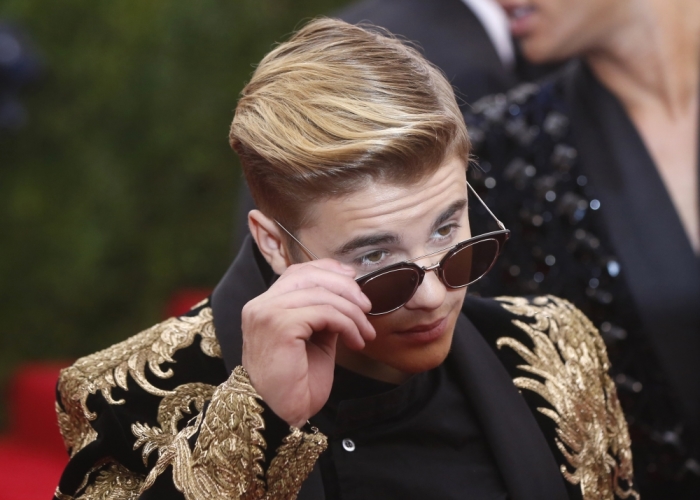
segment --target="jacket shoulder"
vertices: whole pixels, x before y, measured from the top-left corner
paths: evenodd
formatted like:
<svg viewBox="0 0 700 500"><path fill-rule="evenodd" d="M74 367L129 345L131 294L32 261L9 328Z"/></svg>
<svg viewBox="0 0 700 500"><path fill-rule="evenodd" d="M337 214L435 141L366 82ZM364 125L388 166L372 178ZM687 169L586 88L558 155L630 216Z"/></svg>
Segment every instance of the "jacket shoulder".
<svg viewBox="0 0 700 500"><path fill-rule="evenodd" d="M513 381L535 412L539 414L544 428L551 428L548 438L552 440L560 459L562 473L570 484L580 485L584 500L602 498L637 497L632 485L633 474L630 436L613 381L608 374L610 365L604 342L598 331L587 317L570 302L552 295L532 297L504 297L470 300L465 311L482 333L491 328L491 338L485 335L499 353L499 357L513 377Z"/></svg>
<svg viewBox="0 0 700 500"><path fill-rule="evenodd" d="M514 376L522 376L524 371L541 378L554 377L566 380L573 374L571 370L574 366L588 377L579 380L594 385L596 378L607 377L610 364L605 344L599 332L589 319L569 301L552 295L516 297L504 296L492 298L469 297L465 300L463 311L487 341L498 353L507 370Z"/></svg>
<svg viewBox="0 0 700 500"><path fill-rule="evenodd" d="M585 338L601 359L601 368L606 370L610 367L604 342L593 324L580 310L567 300L553 295L544 296L502 296L491 298L474 297L470 296L466 298L462 310L486 338L496 340L501 337L513 336L532 345L532 328L544 329L546 325L552 326L556 324L560 330L562 326L567 334L561 333L556 337L557 345L563 347L566 342L578 343Z"/></svg>
<svg viewBox="0 0 700 500"><path fill-rule="evenodd" d="M554 349L550 354L557 352L564 362L569 361L590 364L589 368L601 374L607 374L610 365L605 344L597 329L584 313L567 300L553 295L520 297L497 297L493 300L502 311L504 318L510 321L514 332L521 332L525 334L525 339L530 339L530 345L535 351L543 340L548 340ZM512 344L504 334L497 341L497 348ZM521 356L523 352L516 350Z"/></svg>
<svg viewBox="0 0 700 500"><path fill-rule="evenodd" d="M198 350L209 358L221 358L221 351L215 333L211 309L207 303L203 303L184 316L171 318L110 347L79 359L71 366L61 371L57 386L58 397L56 408L59 422L66 446L72 456L98 436L89 423L98 417L89 407L88 397L99 393L108 405L122 405L126 404L125 395L133 383L148 394L161 398L175 394L173 384L158 384L156 380L165 382L176 374L173 366L164 369L164 364L175 364L178 352L188 348ZM121 396L114 396L117 389Z"/></svg>

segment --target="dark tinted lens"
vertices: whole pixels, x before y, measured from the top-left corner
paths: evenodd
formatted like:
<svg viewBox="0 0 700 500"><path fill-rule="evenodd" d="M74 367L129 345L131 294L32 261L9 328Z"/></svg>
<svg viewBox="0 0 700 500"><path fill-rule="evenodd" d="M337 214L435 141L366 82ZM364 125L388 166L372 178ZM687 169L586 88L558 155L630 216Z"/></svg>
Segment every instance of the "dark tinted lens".
<svg viewBox="0 0 700 500"><path fill-rule="evenodd" d="M372 308L369 314L379 314L391 311L400 307L410 300L414 293L419 283L419 272L415 269L408 267L391 270L371 278L360 285L362 291L368 297L372 304Z"/></svg>
<svg viewBox="0 0 700 500"><path fill-rule="evenodd" d="M498 255L499 245L495 239L488 239L473 244L458 250L447 258L443 264L443 275L445 283L449 286L456 288L468 285L482 277L490 268Z"/></svg>

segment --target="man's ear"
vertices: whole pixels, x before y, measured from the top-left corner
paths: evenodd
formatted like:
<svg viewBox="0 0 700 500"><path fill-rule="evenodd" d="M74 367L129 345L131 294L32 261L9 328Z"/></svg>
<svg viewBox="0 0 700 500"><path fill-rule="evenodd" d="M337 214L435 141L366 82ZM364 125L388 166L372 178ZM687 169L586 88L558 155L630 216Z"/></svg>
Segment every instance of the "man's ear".
<svg viewBox="0 0 700 500"><path fill-rule="evenodd" d="M276 274L281 275L291 264L289 253L282 237L282 231L274 220L269 218L258 210L250 210L248 217L248 223L250 232L260 251L268 263Z"/></svg>

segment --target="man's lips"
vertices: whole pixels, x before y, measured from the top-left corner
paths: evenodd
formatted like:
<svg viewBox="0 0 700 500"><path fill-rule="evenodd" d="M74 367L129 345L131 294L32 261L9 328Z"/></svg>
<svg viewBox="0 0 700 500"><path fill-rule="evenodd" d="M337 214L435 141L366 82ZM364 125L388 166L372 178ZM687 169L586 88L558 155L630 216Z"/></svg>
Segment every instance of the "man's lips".
<svg viewBox="0 0 700 500"><path fill-rule="evenodd" d="M418 325L406 330L394 331L394 333L409 341L420 343L427 343L437 339L443 335L446 330L448 317L446 316L442 318L430 323Z"/></svg>
<svg viewBox="0 0 700 500"><path fill-rule="evenodd" d="M508 17L510 29L513 36L518 37L526 35L532 28L534 14L536 13L537 9L531 5L519 5L514 4L510 5L502 5Z"/></svg>

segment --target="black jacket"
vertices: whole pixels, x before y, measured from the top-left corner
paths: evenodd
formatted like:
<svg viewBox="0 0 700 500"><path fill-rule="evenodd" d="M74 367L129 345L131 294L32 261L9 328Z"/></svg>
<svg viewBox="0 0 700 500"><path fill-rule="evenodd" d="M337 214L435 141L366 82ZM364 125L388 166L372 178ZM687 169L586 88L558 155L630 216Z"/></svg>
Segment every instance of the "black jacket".
<svg viewBox="0 0 700 500"><path fill-rule="evenodd" d="M246 302L264 291L274 276L249 238L211 298L181 317L170 319L123 342L82 359L63 371L58 385L57 411L62 432L71 456L55 498L120 498L257 499L300 498L306 500L323 498L322 482L313 465L326 446L326 437L311 429L290 428L287 437L277 438L269 433L265 422L278 418L263 405L241 366L240 310ZM493 299L467 298L456 328L451 352L446 361L472 404L511 499L594 499L623 497L632 475L629 436L608 371L607 353L598 332L579 311L557 297L505 298Z"/></svg>

